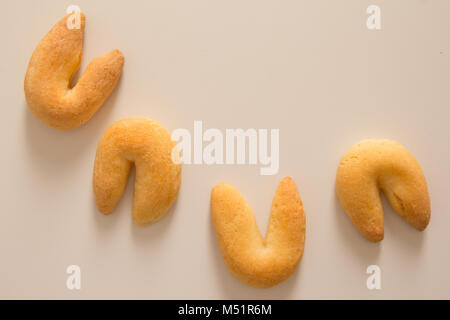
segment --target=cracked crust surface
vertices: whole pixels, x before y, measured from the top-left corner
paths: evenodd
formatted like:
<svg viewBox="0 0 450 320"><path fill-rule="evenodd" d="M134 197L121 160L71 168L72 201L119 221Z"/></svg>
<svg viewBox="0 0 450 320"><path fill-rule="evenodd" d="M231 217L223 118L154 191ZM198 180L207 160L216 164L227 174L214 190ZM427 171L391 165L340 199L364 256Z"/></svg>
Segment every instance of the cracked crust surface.
<svg viewBox="0 0 450 320"><path fill-rule="evenodd" d="M395 211L418 230L424 230L428 225L431 214L429 194L425 177L420 166L414 157L400 144L391 140L363 140L350 148L341 159L337 172L336 183L336 188L341 204L355 226L366 239L373 242L381 241L384 237L384 226L383 211L380 196L380 189L384 193Z"/></svg>
<svg viewBox="0 0 450 320"><path fill-rule="evenodd" d="M294 181L288 177L280 182L273 199L269 224L266 238L262 237L257 226L253 211L244 198L233 186L223 183L214 187L211 194L211 207L213 224L224 260L230 271L237 279L248 285L259 288L269 288L285 280L294 272L302 257L304 248L306 221L305 215L301 199Z"/></svg>

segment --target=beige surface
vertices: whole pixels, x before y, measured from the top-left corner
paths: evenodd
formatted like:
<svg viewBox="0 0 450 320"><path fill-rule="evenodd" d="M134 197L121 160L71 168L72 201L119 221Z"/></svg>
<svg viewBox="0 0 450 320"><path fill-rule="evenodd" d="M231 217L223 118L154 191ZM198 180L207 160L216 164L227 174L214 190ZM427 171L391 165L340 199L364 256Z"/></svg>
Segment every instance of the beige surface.
<svg viewBox="0 0 450 320"><path fill-rule="evenodd" d="M450 1L345 1L345 5L332 1L178 1L77 1L87 16L82 71L94 57L115 47L120 48L127 60L122 77L111 97L86 125L73 131L59 132L37 121L25 105L23 82L28 60L37 43L72 2L58 1L3 1L0 27L3 45L0 55L2 110L0 133L3 177L0 182L2 198L0 233L0 298L7 298L450 298L450 253L448 249L450 217L449 187L450 175L449 127L450 111ZM91 183L96 146L104 130L118 119L140 115L156 120L170 131L182 127L192 130L193 120L202 120L207 128L280 128L280 172L274 176L259 176L259 166L184 166L181 189L175 206L160 222L145 228L134 226L130 218L132 199L132 179L114 214L105 217L96 210ZM242 192L254 210L260 230L266 230L271 202L279 180L288 174L296 181L308 217L305 251L300 266L290 279L269 290L254 289L236 281L228 271L221 257L210 218L209 203L211 187L225 180ZM386 238L379 244L370 243L359 234L340 206L335 191L335 176L340 157L351 145L365 138L390 138L404 145L420 163L428 182L431 199L432 220L424 233L417 232L384 202ZM381 4L383 26L379 32L366 29L366 9L369 4ZM66 267L72 264L80 265L82 272L82 290L70 292L66 287ZM377 263L382 269L382 290L369 291L366 287L366 267Z"/></svg>

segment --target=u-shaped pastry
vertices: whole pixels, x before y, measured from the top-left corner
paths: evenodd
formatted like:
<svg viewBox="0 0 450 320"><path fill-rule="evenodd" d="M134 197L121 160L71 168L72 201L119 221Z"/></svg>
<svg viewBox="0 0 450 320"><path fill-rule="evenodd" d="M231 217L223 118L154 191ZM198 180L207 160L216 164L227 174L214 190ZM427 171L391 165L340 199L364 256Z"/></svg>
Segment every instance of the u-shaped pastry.
<svg viewBox="0 0 450 320"><path fill-rule="evenodd" d="M96 204L99 210L105 214L111 213L124 192L132 163L136 165L136 173L132 217L135 224L140 225L150 224L163 217L174 202L179 190L181 179L181 165L173 163L171 155L175 144L167 130L156 122L145 118L128 118L117 122L109 127L105 132L98 145L94 166L93 185Z"/></svg>
<svg viewBox="0 0 450 320"><path fill-rule="evenodd" d="M78 127L88 121L103 103L113 90L120 76L124 62L124 58L121 52L116 50L110 52L93 60L89 65L77 84L71 90L70 85L72 77L80 65L82 54L82 45L85 22L85 17L80 12L80 28L69 29L66 22L72 15L67 15L56 24L39 43L32 54L25 77L24 88L27 104L34 115L40 120L50 126L59 129L72 129Z"/></svg>
<svg viewBox="0 0 450 320"><path fill-rule="evenodd" d="M269 224L265 240L261 235L257 226L253 211L243 196L231 185L223 183L214 187L211 194L211 207L213 223L222 255L231 273L239 280L248 285L259 288L269 288L285 280L292 274L302 258L305 239L305 215L301 199L294 182L291 178L287 177L280 182L273 199Z"/></svg>
<svg viewBox="0 0 450 320"><path fill-rule="evenodd" d="M418 230L424 230L429 222L431 213L429 196L425 177L418 163L405 147L395 141L387 140L364 140L350 148L342 158L337 171L336 186L338 196L343 207L353 223L362 235L368 240L374 242L381 241L384 237L383 211L380 196L381 189L396 212Z"/></svg>

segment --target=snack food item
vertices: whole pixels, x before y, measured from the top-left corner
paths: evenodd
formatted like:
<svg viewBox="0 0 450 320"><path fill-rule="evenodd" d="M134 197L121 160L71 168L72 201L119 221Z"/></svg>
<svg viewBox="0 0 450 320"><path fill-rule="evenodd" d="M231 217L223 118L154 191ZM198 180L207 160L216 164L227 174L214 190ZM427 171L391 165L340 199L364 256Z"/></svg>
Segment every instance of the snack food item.
<svg viewBox="0 0 450 320"><path fill-rule="evenodd" d="M82 54L82 46L85 23L85 16L80 12L80 24L78 28L69 29L67 21L72 15L68 15L59 21L44 37L36 47L29 62L24 83L24 88L27 104L34 115L40 120L50 126L59 129L72 129L78 127L88 121L103 103L113 90L120 76L124 62L124 58L121 52L116 50L110 52L93 60L89 65L77 84L71 90L70 81L80 65Z"/></svg>
<svg viewBox="0 0 450 320"><path fill-rule="evenodd" d="M418 163L405 147L395 141L387 140L364 140L351 147L342 158L337 171L336 188L341 203L354 225L367 240L374 242L381 241L384 237L383 211L380 196L380 190L383 191L395 211L417 229L422 231L427 227L431 215L430 202L426 180L421 168Z"/></svg>
<svg viewBox="0 0 450 320"><path fill-rule="evenodd" d="M231 273L239 280L251 286L261 288L269 288L287 279L294 271L302 257L305 239L305 215L301 199L294 182L290 177L286 177L280 182L273 199L268 230L265 239L261 236L252 210L242 195L231 185L223 183L214 187L211 194L211 207L213 223L222 255Z"/></svg>
<svg viewBox="0 0 450 320"><path fill-rule="evenodd" d="M174 202L177 196L181 181L181 165L174 163L171 157L175 142L171 140L171 135L167 130L155 121L143 118L128 118L117 122L109 127L105 132L98 145L94 167L93 184L95 199L98 209L105 214L111 213L124 192L132 163L136 165L136 173L132 216L134 224L141 225L150 224L163 217Z"/></svg>

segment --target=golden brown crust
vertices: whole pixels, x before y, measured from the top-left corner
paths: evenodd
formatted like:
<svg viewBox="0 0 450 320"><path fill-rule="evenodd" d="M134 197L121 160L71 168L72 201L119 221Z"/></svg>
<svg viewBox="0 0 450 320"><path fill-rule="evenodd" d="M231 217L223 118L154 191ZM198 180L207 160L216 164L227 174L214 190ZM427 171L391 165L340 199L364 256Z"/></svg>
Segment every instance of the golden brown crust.
<svg viewBox="0 0 450 320"><path fill-rule="evenodd" d="M261 235L257 226L253 211L244 198L233 186L223 183L214 187L211 194L211 204L212 218L219 246L223 257L231 273L239 280L248 285L259 288L269 288L287 279L294 271L302 257L305 239L305 215L301 199L294 182L290 177L286 177L280 183L275 194L272 204L268 230L265 240Z"/></svg>
<svg viewBox="0 0 450 320"><path fill-rule="evenodd" d="M135 224L140 225L150 224L163 217L176 199L181 181L181 165L174 163L171 158L172 150L175 144L171 139L170 133L163 127L156 122L145 118L128 118L117 122L109 127L105 132L98 145L94 167L93 184L95 199L98 209L105 214L111 213L122 195L126 185L132 163L136 165L136 175L132 216Z"/></svg>
<svg viewBox="0 0 450 320"><path fill-rule="evenodd" d="M336 188L341 203L353 223L364 237L370 241L375 242L381 241L384 237L383 211L379 194L380 190L384 192L395 211L417 229L423 231L429 223L431 213L429 196L425 177L419 164L406 148L394 141L388 140L364 140L355 145L342 157L337 171Z"/></svg>
<svg viewBox="0 0 450 320"><path fill-rule="evenodd" d="M88 66L86 70L74 88L70 89L70 82L74 74L79 67L82 55L82 45L85 22L85 17L81 13L81 24L79 29L68 29L67 24L68 15L59 21L40 42L35 49L30 60L24 82L24 90L28 106L34 115L40 120L50 126L59 129L72 129L78 127L88 121L103 103L113 90L120 76L124 62L124 57L120 51L114 50L93 60Z"/></svg>

